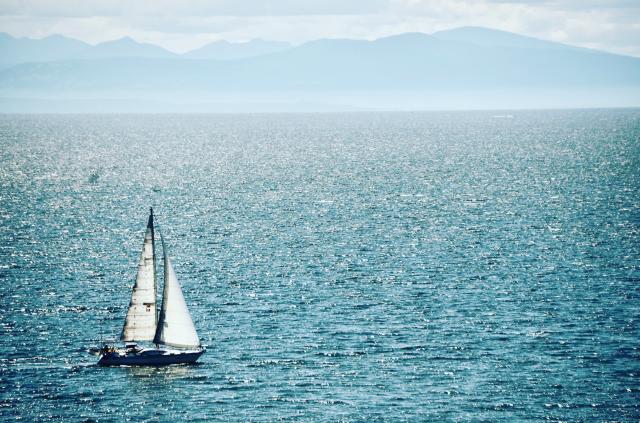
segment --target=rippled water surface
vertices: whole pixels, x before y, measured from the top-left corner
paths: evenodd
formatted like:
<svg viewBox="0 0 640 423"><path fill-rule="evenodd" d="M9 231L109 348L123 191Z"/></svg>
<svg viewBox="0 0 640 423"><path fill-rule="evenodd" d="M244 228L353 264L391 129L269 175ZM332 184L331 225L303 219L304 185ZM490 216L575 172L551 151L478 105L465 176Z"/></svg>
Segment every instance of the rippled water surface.
<svg viewBox="0 0 640 423"><path fill-rule="evenodd" d="M0 116L0 420L133 421L276 420L339 421L443 421L638 420L640 413L640 110L517 112L504 118L492 112L391 114ZM159 368L98 368L86 349L120 333L140 251L147 212L151 204L170 246L174 265L207 352L198 366Z"/></svg>

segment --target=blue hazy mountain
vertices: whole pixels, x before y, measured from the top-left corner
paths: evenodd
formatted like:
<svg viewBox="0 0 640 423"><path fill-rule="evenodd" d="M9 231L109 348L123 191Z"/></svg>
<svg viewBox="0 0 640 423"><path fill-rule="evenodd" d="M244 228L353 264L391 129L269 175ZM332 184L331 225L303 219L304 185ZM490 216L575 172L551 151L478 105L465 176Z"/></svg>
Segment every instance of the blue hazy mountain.
<svg viewBox="0 0 640 423"><path fill-rule="evenodd" d="M128 37L98 44L94 46L77 40L58 35L54 35L41 39L17 38L5 33L0 33L0 63L3 67L23 63L47 62L71 59L100 59L130 57L141 58L167 58L178 57L175 54L155 45L140 43Z"/></svg>
<svg viewBox="0 0 640 423"><path fill-rule="evenodd" d="M41 62L67 59L92 46L86 43L59 35L54 35L41 39L17 38L5 33L0 33L0 66L7 66L19 63L30 62Z"/></svg>
<svg viewBox="0 0 640 423"><path fill-rule="evenodd" d="M263 55L278 52L290 48L291 44L284 42L269 41L258 39L246 42L236 43L225 41L218 41L210 43L200 48L187 52L181 56L191 59L229 60L233 60Z"/></svg>
<svg viewBox="0 0 640 423"><path fill-rule="evenodd" d="M175 58L177 55L162 48L151 44L143 43L138 42L129 37L124 37L120 39L101 43L77 53L73 58L78 59L98 59L121 58Z"/></svg>
<svg viewBox="0 0 640 423"><path fill-rule="evenodd" d="M133 98L161 102L204 103L224 98L257 101L302 101L329 104L355 104L383 108L390 107L389 92L394 99L392 107L417 107L429 103L436 107L456 99L460 107L557 107L561 105L640 105L640 58L604 53L482 28L463 28L434 34L409 33L373 40L328 39L313 41L274 53L233 60L188 60L129 40L113 42L132 49L112 49L99 60L94 54L67 60L38 64L26 63L0 71L0 97L9 98ZM141 46L151 51L134 58L123 54L116 58L109 58L113 51L133 51ZM569 96L575 94L576 102L568 102ZM537 99L534 104L526 99Z"/></svg>
<svg viewBox="0 0 640 423"><path fill-rule="evenodd" d="M442 40L474 44L479 46L490 47L503 47L518 48L566 50L569 49L577 50L575 49L587 50L576 47L554 42L537 39L532 37L524 36L504 31L479 27L466 26L449 30L440 31L432 34L435 38Z"/></svg>
<svg viewBox="0 0 640 423"><path fill-rule="evenodd" d="M264 79L271 73L278 76L271 82L281 88L297 86L309 89L398 89L403 90L426 89L491 89L503 87L558 87L575 86L640 84L640 59L583 49L578 49L560 44L555 48L540 48L536 42L534 47L506 47L502 43L490 45L485 37L485 45L455 40L446 40L435 36L418 33L408 33L370 41L348 40L323 40L311 42L291 50L252 61L251 69L261 69ZM522 43L530 41L523 37Z"/></svg>

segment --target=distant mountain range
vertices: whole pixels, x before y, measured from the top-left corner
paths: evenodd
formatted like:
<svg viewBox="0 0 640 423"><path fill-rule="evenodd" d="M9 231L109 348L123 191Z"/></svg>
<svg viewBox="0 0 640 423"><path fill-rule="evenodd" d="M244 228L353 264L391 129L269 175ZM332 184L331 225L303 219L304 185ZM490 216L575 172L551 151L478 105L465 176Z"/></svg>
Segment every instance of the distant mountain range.
<svg viewBox="0 0 640 423"><path fill-rule="evenodd" d="M125 37L117 40L104 42L88 48L66 58L67 59L93 60L100 59L123 58L146 58L150 59L169 58L177 58L179 56L160 47L151 44L143 43L139 43L129 37Z"/></svg>
<svg viewBox="0 0 640 423"><path fill-rule="evenodd" d="M169 51L161 47L146 43L140 43L128 37L93 45L59 35L54 35L41 39L17 38L5 33L0 33L0 67L7 67L22 63L47 62L65 60L89 60L123 58L181 58L211 60L232 60L263 55L290 48L291 44L283 42L267 41L258 39L245 42L232 43L227 41L217 41L181 55Z"/></svg>
<svg viewBox="0 0 640 423"><path fill-rule="evenodd" d="M239 43L233 43L226 41L219 41L208 44L200 48L181 55L185 58L193 59L216 60L233 60L263 55L285 50L291 47L291 44L283 42L268 41L258 39L247 42Z"/></svg>
<svg viewBox="0 0 640 423"><path fill-rule="evenodd" d="M78 54L83 51L92 47L92 46L86 43L59 35L54 35L41 39L15 38L5 33L0 33L0 66L5 67L12 65L28 62L42 62L59 60L63 60Z"/></svg>
<svg viewBox="0 0 640 423"><path fill-rule="evenodd" d="M328 39L313 41L294 47L284 43L256 40L245 43L216 42L182 55L177 55L159 47L125 38L93 46L61 36L53 36L40 40L16 39L5 34L0 35L0 55L5 66L0 72L0 110L13 110L12 106L31 98L30 104L37 104L37 98L51 101L99 99L120 100L134 99L174 105L168 110L178 109L184 105L209 104L222 99L252 103L271 104L276 100L295 105L301 101L330 103L350 110L365 105L375 108L399 108L409 103L418 109L436 98L446 99L459 98L460 108L467 102L472 109L478 100L487 100L478 107L501 106L490 98L492 92L522 96L522 107L541 105L557 106L557 99L541 97L542 93L580 92L583 105L640 105L640 58L618 55L540 40L507 32L475 27L465 27L431 34L409 33L374 40ZM536 104L525 101L527 96L538 99ZM475 92L473 101L462 93ZM393 93L394 102L389 102L388 93Z"/></svg>

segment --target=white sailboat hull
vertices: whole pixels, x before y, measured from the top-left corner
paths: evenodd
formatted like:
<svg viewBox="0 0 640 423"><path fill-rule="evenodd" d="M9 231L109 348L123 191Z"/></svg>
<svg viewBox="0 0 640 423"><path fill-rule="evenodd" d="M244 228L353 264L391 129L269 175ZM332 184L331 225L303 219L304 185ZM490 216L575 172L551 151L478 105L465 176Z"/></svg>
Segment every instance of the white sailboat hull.
<svg viewBox="0 0 640 423"><path fill-rule="evenodd" d="M148 349L143 349L138 351L118 350L103 352L98 364L101 366L162 366L176 364L194 364L205 351L205 349L193 350Z"/></svg>

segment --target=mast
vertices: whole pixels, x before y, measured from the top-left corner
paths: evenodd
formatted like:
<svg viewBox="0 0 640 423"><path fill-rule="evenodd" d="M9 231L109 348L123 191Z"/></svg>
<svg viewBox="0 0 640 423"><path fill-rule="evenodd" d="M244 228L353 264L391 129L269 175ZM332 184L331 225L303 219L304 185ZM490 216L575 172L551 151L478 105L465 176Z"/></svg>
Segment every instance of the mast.
<svg viewBox="0 0 640 423"><path fill-rule="evenodd" d="M150 214L149 219L148 226L151 230L152 253L153 263L153 284L154 294L153 292L154 303L157 303L157 278L156 265L155 242L154 217L153 213L153 209L154 208L150 207ZM155 323L154 327L157 327L158 317L158 312L157 307L153 307L155 308Z"/></svg>

